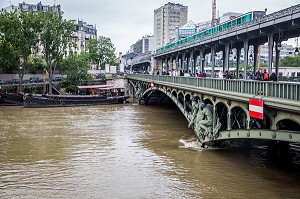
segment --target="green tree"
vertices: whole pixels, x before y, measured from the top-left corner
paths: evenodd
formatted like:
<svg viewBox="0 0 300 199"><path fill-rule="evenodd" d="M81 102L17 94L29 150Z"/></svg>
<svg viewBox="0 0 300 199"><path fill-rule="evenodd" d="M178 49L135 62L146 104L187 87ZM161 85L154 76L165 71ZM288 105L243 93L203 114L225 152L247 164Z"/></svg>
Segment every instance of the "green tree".
<svg viewBox="0 0 300 199"><path fill-rule="evenodd" d="M66 49L73 44L71 37L75 30L75 26L74 24L63 19L61 13L49 12L44 12L42 20L43 25L42 30L40 34L40 41L43 47L43 52L44 58L46 62L46 69L49 75L49 94L52 94L52 77L56 70L56 68L63 59L67 52Z"/></svg>
<svg viewBox="0 0 300 199"><path fill-rule="evenodd" d="M17 62L11 59L17 59L19 63L16 69L18 69L18 73L21 80L22 80L26 69L28 65L28 59L30 54L32 54L32 50L38 42L38 36L37 32L39 32L41 27L40 19L40 15L32 12L20 12L16 10L12 12L1 12L0 21L0 31L4 40L10 44L10 55L5 57L8 61L12 61L15 65ZM2 50L6 50L3 47ZM23 83L20 81L20 85Z"/></svg>
<svg viewBox="0 0 300 199"><path fill-rule="evenodd" d="M65 87L67 92L76 93L76 86L79 85L87 85L92 78L88 73L88 71L91 67L89 59L89 54L87 53L82 53L78 55L72 54L70 55L66 58L60 63L60 70L64 72L67 76L67 77L64 83L64 87Z"/></svg>
<svg viewBox="0 0 300 199"><path fill-rule="evenodd" d="M300 54L299 54L295 56L287 56L280 60L280 66L283 67L300 67Z"/></svg>
<svg viewBox="0 0 300 199"><path fill-rule="evenodd" d="M94 65L95 63L97 67L97 71L99 69L103 69L105 68L105 64L114 65L114 62L116 58L115 53L115 48L111 41L111 39L107 37L101 36L100 35L98 39L92 39L88 42L87 46L88 52L89 50L90 59Z"/></svg>
<svg viewBox="0 0 300 199"><path fill-rule="evenodd" d="M16 50L12 47L12 45L3 38L2 39L0 35L0 74L5 73L6 73L15 69L17 69L17 67L20 63L20 59L19 55Z"/></svg>
<svg viewBox="0 0 300 199"><path fill-rule="evenodd" d="M45 68L46 64L43 59L42 59L39 57L31 57L33 56L29 57L28 66L28 67L30 70L30 72L34 74L35 73L38 71L42 70L42 72Z"/></svg>

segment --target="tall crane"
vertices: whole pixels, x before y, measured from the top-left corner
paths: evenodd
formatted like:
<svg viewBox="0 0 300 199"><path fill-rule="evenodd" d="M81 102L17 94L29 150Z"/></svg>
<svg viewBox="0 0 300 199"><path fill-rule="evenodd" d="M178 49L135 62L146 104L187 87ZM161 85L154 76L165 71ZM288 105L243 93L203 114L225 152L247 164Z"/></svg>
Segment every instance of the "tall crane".
<svg viewBox="0 0 300 199"><path fill-rule="evenodd" d="M216 16L216 0L212 0L212 16L211 27L214 27L216 24L216 19L217 21Z"/></svg>

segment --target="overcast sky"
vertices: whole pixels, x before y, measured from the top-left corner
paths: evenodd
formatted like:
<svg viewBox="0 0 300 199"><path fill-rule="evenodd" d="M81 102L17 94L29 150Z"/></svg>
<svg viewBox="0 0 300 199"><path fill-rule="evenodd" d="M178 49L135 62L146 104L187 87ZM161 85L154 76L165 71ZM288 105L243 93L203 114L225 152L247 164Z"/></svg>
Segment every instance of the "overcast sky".
<svg viewBox="0 0 300 199"><path fill-rule="evenodd" d="M147 34L153 35L154 14L154 10L169 2L166 0L42 0L42 4L47 5L60 4L61 8L64 13L64 18L69 19L79 19L84 21L97 27L98 34L112 39L112 43L116 46L116 55L120 52L124 54L129 50L130 46ZM271 13L300 3L299 0L217 0L217 10L220 16L226 12L234 12L245 13L254 10L263 10L267 8L267 13ZM195 23L210 20L212 15L212 0L180 0L176 1L169 1L175 3L179 3L185 6L188 6L188 20L191 20ZM0 8L8 7L11 4L16 5L23 1L15 0L0 0ZM31 4L37 4L40 0L27 0L26 3Z"/></svg>

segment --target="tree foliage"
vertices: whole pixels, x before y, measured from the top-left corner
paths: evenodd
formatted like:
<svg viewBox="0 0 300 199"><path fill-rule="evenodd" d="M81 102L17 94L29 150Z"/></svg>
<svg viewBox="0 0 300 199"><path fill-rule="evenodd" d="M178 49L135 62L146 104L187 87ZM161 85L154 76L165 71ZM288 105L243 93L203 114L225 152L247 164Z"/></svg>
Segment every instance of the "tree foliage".
<svg viewBox="0 0 300 199"><path fill-rule="evenodd" d="M32 12L20 12L16 10L12 12L0 12L0 27L2 46L0 44L1 52L8 52L0 55L1 65L5 69L11 68L12 69L18 69L19 76L22 81L26 69L28 65L28 59L30 54L32 54L32 50L38 42L38 33L41 28L40 14L35 14ZM4 66L8 64L8 67Z"/></svg>
<svg viewBox="0 0 300 199"><path fill-rule="evenodd" d="M92 79L90 75L88 73L89 68L90 70L89 58L89 54L87 53L82 53L78 55L72 54L70 55L66 58L60 63L60 70L62 70L67 76L64 85L66 87L66 91L68 92L75 93L77 89L76 88L77 85L87 85L90 80Z"/></svg>
<svg viewBox="0 0 300 199"><path fill-rule="evenodd" d="M5 73L6 73L15 69L17 69L17 66L20 64L19 59L20 61L19 55L15 49L12 46L5 38L1 38L0 36L0 74Z"/></svg>
<svg viewBox="0 0 300 199"><path fill-rule="evenodd" d="M107 37L101 36L100 35L98 39L91 39L88 43L87 47L90 55L90 59L94 65L95 63L98 69L103 69L105 68L105 64L114 65L115 57L116 59L115 52L115 48L111 41L111 39Z"/></svg>
<svg viewBox="0 0 300 199"><path fill-rule="evenodd" d="M105 64L113 65L115 60L115 49L110 38L102 36L96 39L90 41L87 45L87 52L81 55L71 55L64 60L67 54L67 50L74 45L74 40L75 24L74 24L63 19L62 13L52 12L53 11L36 13L30 12L15 11L11 12L0 12L0 74L7 71L18 70L21 81L27 68L33 73L39 70L46 70L49 75L49 94L52 94L52 78L57 69L64 71L68 76L68 81L77 86L79 82L88 81L90 77L87 74L87 70L91 68L91 63L97 64L97 69L104 69ZM37 57L32 56L35 52L40 52L43 56Z"/></svg>
<svg viewBox="0 0 300 199"><path fill-rule="evenodd" d="M46 62L46 69L49 75L49 94L52 94L52 77L56 70L57 65L62 61L67 52L65 50L72 42L71 36L75 30L75 26L74 24L63 19L62 15L58 13L52 12L44 12L42 20L43 25L42 30L40 34L40 41L44 49L43 52L44 58Z"/></svg>
<svg viewBox="0 0 300 199"><path fill-rule="evenodd" d="M281 58L280 65L282 67L300 67L300 54L299 54L295 56L287 56L282 59Z"/></svg>
<svg viewBox="0 0 300 199"><path fill-rule="evenodd" d="M36 57L30 56L28 62L28 67L31 73L33 73L33 74L37 72L38 71L43 71L45 68L46 64L43 59L39 58L41 57Z"/></svg>

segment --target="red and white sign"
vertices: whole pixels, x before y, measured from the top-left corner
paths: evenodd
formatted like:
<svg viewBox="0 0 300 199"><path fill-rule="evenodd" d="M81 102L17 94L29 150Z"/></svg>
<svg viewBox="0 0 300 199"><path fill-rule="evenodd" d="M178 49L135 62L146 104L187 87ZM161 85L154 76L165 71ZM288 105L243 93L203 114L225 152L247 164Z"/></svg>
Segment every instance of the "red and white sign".
<svg viewBox="0 0 300 199"><path fill-rule="evenodd" d="M263 120L263 101L261 100L253 99L249 99L249 116L255 118L257 118Z"/></svg>
<svg viewBox="0 0 300 199"><path fill-rule="evenodd" d="M151 82L150 85L151 88L154 88L154 82Z"/></svg>

